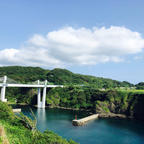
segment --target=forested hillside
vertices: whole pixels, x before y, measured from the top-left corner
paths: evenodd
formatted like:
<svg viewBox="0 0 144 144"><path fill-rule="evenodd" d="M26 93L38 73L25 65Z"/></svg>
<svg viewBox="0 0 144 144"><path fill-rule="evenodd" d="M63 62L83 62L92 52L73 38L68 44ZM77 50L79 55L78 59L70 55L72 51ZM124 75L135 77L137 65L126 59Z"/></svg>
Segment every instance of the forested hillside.
<svg viewBox="0 0 144 144"><path fill-rule="evenodd" d="M23 83L27 82L34 81L39 79L42 80L46 79L46 75L49 71L50 70L45 70L39 67L30 67L14 66L9 66L7 67L0 67L0 77L5 76L3 75L7 75L8 77L13 79L19 82L25 82Z"/></svg>
<svg viewBox="0 0 144 144"><path fill-rule="evenodd" d="M61 69L57 68L52 70L46 70L39 67L31 67L13 66L10 66L6 67L0 67L0 77L7 75L8 77L13 79L17 81L25 83L25 82L29 82L38 80L38 79L43 81L43 80L47 79L48 81L53 83L56 84L61 84L68 85L72 84L79 85L90 85L95 87L96 88L106 88L125 87L133 87L134 85L126 81L122 82L110 79L103 78L91 76L78 74L73 73L65 69Z"/></svg>
<svg viewBox="0 0 144 144"><path fill-rule="evenodd" d="M144 89L144 82L141 82L135 85L137 89Z"/></svg>

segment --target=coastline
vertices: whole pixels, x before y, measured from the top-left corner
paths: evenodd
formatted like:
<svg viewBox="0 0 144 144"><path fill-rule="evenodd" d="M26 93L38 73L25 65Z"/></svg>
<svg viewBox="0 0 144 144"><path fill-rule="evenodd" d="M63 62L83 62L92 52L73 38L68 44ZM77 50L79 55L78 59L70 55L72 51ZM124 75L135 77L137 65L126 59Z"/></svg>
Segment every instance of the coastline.
<svg viewBox="0 0 144 144"><path fill-rule="evenodd" d="M131 117L124 114L109 113L98 113L99 114L99 118L110 118L125 119L136 119L133 117ZM92 111L84 109L71 108L58 106L53 106L55 107L50 106L46 106L46 108L50 108L51 109L55 108L67 110L78 111L86 112L88 115L97 114L97 113L93 113ZM19 103L17 104L9 104L9 105L24 106L32 106L36 108L38 107L35 105L28 104L24 103Z"/></svg>
<svg viewBox="0 0 144 144"><path fill-rule="evenodd" d="M122 114L108 113L99 113L99 118L111 118L124 119L131 118L131 119L133 118L126 115Z"/></svg>

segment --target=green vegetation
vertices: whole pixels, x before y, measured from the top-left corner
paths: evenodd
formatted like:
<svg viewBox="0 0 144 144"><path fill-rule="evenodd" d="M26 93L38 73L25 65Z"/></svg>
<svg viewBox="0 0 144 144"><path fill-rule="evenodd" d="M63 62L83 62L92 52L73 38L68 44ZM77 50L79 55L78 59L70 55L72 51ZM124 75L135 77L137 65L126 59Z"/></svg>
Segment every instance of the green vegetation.
<svg viewBox="0 0 144 144"><path fill-rule="evenodd" d="M56 134L52 132L47 130L43 133L42 133L36 129L31 128L34 127L35 127L34 121L28 118L22 114L19 115L21 116L18 116L13 113L11 108L5 103L0 102L0 125L2 125L4 127L6 134L8 140L10 144L47 144L76 144L76 142L72 141L73 140L68 141L64 139ZM2 139L0 136L0 140L2 143Z"/></svg>
<svg viewBox="0 0 144 144"><path fill-rule="evenodd" d="M46 78L46 73L50 71L49 70L45 70L41 68L37 67L29 67L13 66L9 66L7 67L0 67L0 77L6 75L10 78L22 83L34 81L39 79L41 80L45 80Z"/></svg>
<svg viewBox="0 0 144 144"><path fill-rule="evenodd" d="M47 102L48 105L66 107L71 108L88 110L95 113L108 113L110 112L120 114L124 114L128 116L143 120L144 120L144 110L143 112L144 106L144 91L137 91L137 90L130 92L132 91L123 91L111 90L103 91L91 88L81 87L75 87L69 86L71 87L66 87L62 89L60 88L54 88L50 90L49 91L47 95ZM58 101L55 105L54 100L55 102L57 98L58 100ZM52 101L52 103L48 103L48 102Z"/></svg>
<svg viewBox="0 0 144 144"><path fill-rule="evenodd" d="M6 75L11 78L15 80L20 81L24 83L37 80L43 80L47 79L50 82L56 84L62 84L66 86L63 88L53 88L47 89L47 97L46 102L47 106L56 107L63 107L75 109L81 109L93 112L102 113L109 113L111 112L121 114L125 114L128 116L134 117L140 119L144 119L143 106L144 100L144 91L143 89L144 83L142 82L136 85L134 85L125 81L121 82L109 79L101 78L90 76L85 75L75 74L67 70L63 69L44 70L44 69L36 67L23 67L16 66L12 67L0 67L0 76ZM37 89L23 88L7 88L6 96L8 99L8 101L20 103L25 103L35 105L37 101Z"/></svg>
<svg viewBox="0 0 144 144"><path fill-rule="evenodd" d="M64 69L45 70L41 68L37 67L23 67L15 66L13 67L0 67L0 77L6 75L10 78L14 79L18 82L25 83L34 81L38 80L38 79L42 81L46 79L51 83L56 84L62 84L66 86L63 88L51 88L47 89L46 105L53 107L62 107L75 109L80 110L84 110L95 113L110 113L123 114L137 119L144 120L144 87L144 83L142 82L136 85L131 84L127 82L121 82L109 79L95 77L91 76L76 74ZM56 134L52 132L47 130L43 133L42 133L36 129L36 119L32 120L24 115L22 114L16 116L12 111L12 110L7 104L0 102L0 124L4 127L8 141L12 144L48 144L75 144L73 140L68 141L64 139ZM7 88L6 97L10 103L25 103L33 105L37 104L37 89L33 88ZM0 143L4 140L0 137Z"/></svg>
<svg viewBox="0 0 144 144"><path fill-rule="evenodd" d="M144 82L139 82L141 83L136 84L137 89L143 89L144 91Z"/></svg>
<svg viewBox="0 0 144 144"><path fill-rule="evenodd" d="M42 81L46 79L50 82L55 84L72 85L70 84L77 85L82 85L89 86L89 85L96 88L107 88L126 87L133 87L134 85L128 82L124 81L122 82L110 79L103 78L91 76L78 74L75 74L65 69L61 69L57 68L50 71L51 70L47 70L37 67L29 67L13 66L10 66L6 67L0 67L0 77L7 75L8 77L13 79L19 82L26 83L26 82L30 82L38 80L40 80Z"/></svg>

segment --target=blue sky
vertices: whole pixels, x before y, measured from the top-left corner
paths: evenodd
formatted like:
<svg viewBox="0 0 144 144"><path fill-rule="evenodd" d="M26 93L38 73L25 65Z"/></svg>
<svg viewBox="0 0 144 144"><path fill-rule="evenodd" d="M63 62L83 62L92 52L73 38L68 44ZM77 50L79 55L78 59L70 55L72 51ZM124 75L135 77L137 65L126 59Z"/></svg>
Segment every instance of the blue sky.
<svg viewBox="0 0 144 144"><path fill-rule="evenodd" d="M25 0L21 1L17 0L0 0L0 53L2 56L0 59L0 66L11 65L23 65L40 66L49 69L56 67L66 68L76 73L80 73L110 78L123 81L124 80L136 83L144 80L143 73L144 75L144 56L143 52L144 30L144 21L143 17L144 9L143 10L144 0L75 0ZM134 42L133 46L126 43L126 40ZM111 49L110 46L114 47L118 47L118 49ZM118 39L113 39L113 34ZM118 38L122 39L122 45ZM92 47L86 47L88 43ZM105 41L107 39L112 43ZM139 35L135 34L136 31ZM100 33L99 35L94 33ZM84 41L86 38L88 41ZM98 42L97 39L101 39ZM107 51L107 53L103 51Z"/></svg>

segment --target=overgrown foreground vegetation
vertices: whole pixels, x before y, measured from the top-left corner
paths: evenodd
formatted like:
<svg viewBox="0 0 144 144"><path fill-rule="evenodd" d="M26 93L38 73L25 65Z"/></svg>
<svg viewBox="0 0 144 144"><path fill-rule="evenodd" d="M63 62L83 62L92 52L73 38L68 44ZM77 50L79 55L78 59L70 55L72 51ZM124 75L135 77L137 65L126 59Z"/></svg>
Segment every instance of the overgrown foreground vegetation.
<svg viewBox="0 0 144 144"><path fill-rule="evenodd" d="M0 126L5 128L4 129L6 134L6 137L4 137L0 136L0 143L5 144L9 144L4 140L6 139L8 140L10 144L76 144L76 142L72 141L73 140L68 141L65 139L64 139L53 132L47 130L43 133L42 133L35 128L36 124L36 120L33 121L27 117L22 114L21 114L18 116L13 113L11 108L5 103L0 102Z"/></svg>

